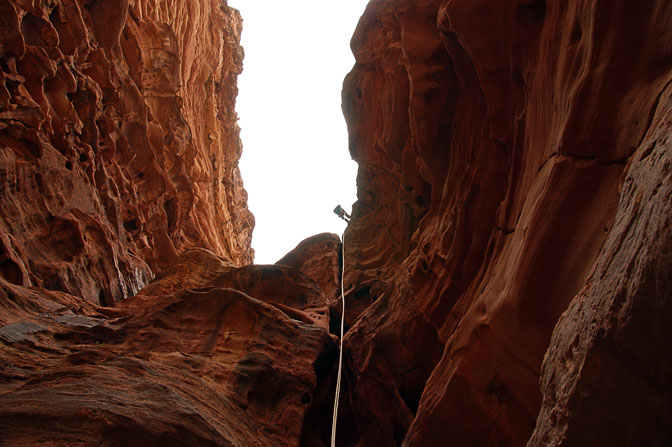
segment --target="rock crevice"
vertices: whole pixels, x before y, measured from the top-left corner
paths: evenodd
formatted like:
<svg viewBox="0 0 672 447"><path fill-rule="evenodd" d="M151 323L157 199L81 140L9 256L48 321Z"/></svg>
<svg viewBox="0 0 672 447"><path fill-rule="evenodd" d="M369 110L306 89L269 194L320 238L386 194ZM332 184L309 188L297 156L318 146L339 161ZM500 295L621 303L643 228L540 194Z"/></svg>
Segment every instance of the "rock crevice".
<svg viewBox="0 0 672 447"><path fill-rule="evenodd" d="M343 83L343 111L348 125L350 154L359 163L357 199L347 231L344 260L340 238L328 233L308 238L274 265L252 265L251 233L253 225L237 165L241 150L235 111L236 79L242 67L241 16L221 1L109 0L0 1L0 361L0 445L193 445L326 447L329 443L341 312L339 279L344 262L346 299L343 386L337 446L379 447L448 445L554 447L634 445L667 447L672 441L671 363L672 167L670 137L672 122L672 5L669 1L525 0L370 0L350 43L357 62Z"/></svg>

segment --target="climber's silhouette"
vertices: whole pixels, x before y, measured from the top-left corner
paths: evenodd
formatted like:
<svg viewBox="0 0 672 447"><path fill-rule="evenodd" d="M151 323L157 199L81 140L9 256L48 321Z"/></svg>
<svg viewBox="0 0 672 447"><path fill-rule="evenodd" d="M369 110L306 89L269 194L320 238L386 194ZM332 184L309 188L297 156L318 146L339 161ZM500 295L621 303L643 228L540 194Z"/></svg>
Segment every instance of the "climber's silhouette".
<svg viewBox="0 0 672 447"><path fill-rule="evenodd" d="M348 223L351 217L340 205L336 205L338 206L334 209L334 213L338 215L341 218Z"/></svg>

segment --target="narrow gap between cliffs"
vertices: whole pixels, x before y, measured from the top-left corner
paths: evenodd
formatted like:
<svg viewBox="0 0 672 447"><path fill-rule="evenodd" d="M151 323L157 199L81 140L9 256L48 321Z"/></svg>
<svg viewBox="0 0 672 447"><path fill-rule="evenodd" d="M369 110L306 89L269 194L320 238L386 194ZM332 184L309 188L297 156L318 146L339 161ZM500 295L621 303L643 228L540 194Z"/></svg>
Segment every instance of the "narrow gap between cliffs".
<svg viewBox="0 0 672 447"><path fill-rule="evenodd" d="M343 222L334 219L331 211L338 202L349 208L356 199L356 179L357 164L351 160L348 147L348 134L341 108L341 91L343 80L355 63L349 45L357 23L368 2L364 0L353 0L334 9L316 2L309 4L293 0L286 2L248 2L233 0L228 2L229 6L239 9L243 20L241 43L245 52L242 74L238 78L238 95L236 103L243 148L240 164L241 173L248 196L248 206L256 220L252 243L257 265L274 263L306 237L325 232L342 234ZM314 17L329 17L329 20L315 20Z"/></svg>

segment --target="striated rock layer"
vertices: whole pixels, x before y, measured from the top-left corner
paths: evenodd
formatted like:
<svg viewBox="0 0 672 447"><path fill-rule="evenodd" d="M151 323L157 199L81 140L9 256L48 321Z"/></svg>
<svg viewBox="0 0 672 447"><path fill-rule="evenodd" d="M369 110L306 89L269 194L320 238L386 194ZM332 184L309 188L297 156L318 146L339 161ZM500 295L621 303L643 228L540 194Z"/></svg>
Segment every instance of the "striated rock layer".
<svg viewBox="0 0 672 447"><path fill-rule="evenodd" d="M179 2L122 0L91 1L61 0L38 2L1 0L0 67L0 275L10 283L70 293L95 304L110 305L137 292L158 270L169 265L184 248L202 246L240 266L252 260L250 244L253 219L246 207L246 196L237 166L241 150L235 112L236 78L242 67L242 51L239 45L241 22L238 13L217 0Z"/></svg>
<svg viewBox="0 0 672 447"><path fill-rule="evenodd" d="M0 300L14 303L13 309L4 309L3 317L13 317L13 323L0 327L0 446L76 445L133 446L298 446L303 424L317 389L317 373L332 356L336 345L327 330L328 299L316 283L298 270L287 266L234 266L204 248L188 250L138 295L123 301L117 309L100 307L67 294L17 286L0 279Z"/></svg>
<svg viewBox="0 0 672 447"><path fill-rule="evenodd" d="M672 440L672 349L671 316L672 276L670 256L672 213L670 81L672 77L672 5L668 2L591 1L371 0L351 42L357 63L344 82L343 107L350 134L350 153L359 162L358 197L346 236L346 368L339 437L343 446L555 446L668 445Z"/></svg>

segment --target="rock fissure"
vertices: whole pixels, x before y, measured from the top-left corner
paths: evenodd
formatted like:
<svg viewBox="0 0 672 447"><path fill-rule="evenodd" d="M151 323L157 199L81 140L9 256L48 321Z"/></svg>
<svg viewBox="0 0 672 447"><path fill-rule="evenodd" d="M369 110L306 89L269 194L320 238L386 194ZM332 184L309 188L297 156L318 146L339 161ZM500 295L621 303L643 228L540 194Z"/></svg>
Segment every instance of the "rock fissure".
<svg viewBox="0 0 672 447"><path fill-rule="evenodd" d="M672 3L662 0L639 4L629 1L370 0L351 40L355 64L343 83L342 106L348 128L350 154L358 163L358 195L346 233L345 256L338 235L320 234L306 239L274 265L254 265L250 240L254 224L238 168L241 151L235 108L236 80L242 68L241 16L220 0L124 0L35 2L0 0L0 436L0 445L199 445L328 447L338 366L339 321L344 317L342 390L336 439L338 447L421 447L438 445L557 447L630 445L667 446L672 442L671 333L672 260L671 57ZM345 316L341 309L340 286L345 286Z"/></svg>

